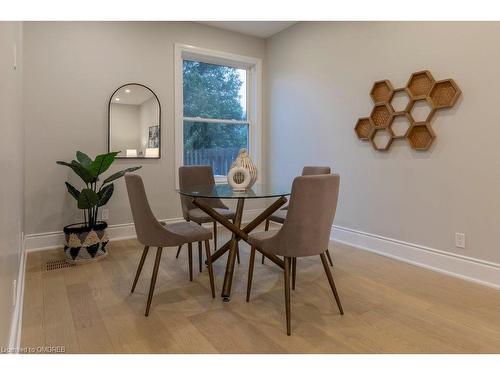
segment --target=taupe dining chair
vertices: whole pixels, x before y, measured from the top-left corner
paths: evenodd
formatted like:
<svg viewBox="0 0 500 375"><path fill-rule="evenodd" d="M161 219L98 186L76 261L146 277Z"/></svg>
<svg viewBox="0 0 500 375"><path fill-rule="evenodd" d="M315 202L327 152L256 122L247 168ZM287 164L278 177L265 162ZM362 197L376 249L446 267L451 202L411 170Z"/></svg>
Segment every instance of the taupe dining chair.
<svg viewBox="0 0 500 375"><path fill-rule="evenodd" d="M248 235L248 241L251 245L251 251L248 276L247 293L247 303L250 299L256 248L265 253L284 257L284 280L287 334L291 335L290 278L290 271L292 259L302 257L319 255L329 282L332 291L341 314L343 315L343 310L327 260L325 253L329 243L331 229L337 205L340 179L338 175L328 175L301 176L294 179L287 217L283 225L279 230L264 231Z"/></svg>
<svg viewBox="0 0 500 375"><path fill-rule="evenodd" d="M182 190L193 186L206 185L214 185L215 183L212 167L208 165L192 165L190 166L181 166L179 169L179 188ZM204 223L213 222L214 249L217 250L217 222L211 217L192 203L192 198L180 195L183 217L188 222L193 221L200 225ZM228 219L233 220L235 216L235 212L231 210L219 199L201 199L220 214ZM202 272L202 253L201 248L198 249L199 267L199 271ZM182 246L181 244L177 251L176 258L179 256ZM190 260L190 267L192 267L192 256L189 254ZM238 254L238 264L239 262L239 252Z"/></svg>
<svg viewBox="0 0 500 375"><path fill-rule="evenodd" d="M126 185L134 223L138 241L145 246L140 260L131 291L133 293L140 275L147 255L150 247L157 247L156 256L150 286L146 308L145 316L149 315L150 308L160 263L163 247L172 247L181 245L187 243L191 254L192 242L198 242L199 248L204 241L206 253L212 297L215 298L215 286L211 261L209 240L213 237L210 231L200 226L193 223L185 222L170 224L164 224L159 222L155 217L149 205L145 191L142 179L139 175L127 173L125 176ZM192 281L192 271L190 268L190 278Z"/></svg>
<svg viewBox="0 0 500 375"><path fill-rule="evenodd" d="M328 166L304 166L302 172L302 176L315 175L330 174L332 169ZM288 207L287 206L277 211L266 220L265 225L265 231L269 230L270 221L278 223L283 224L286 218ZM331 266L334 266L331 258L330 253L327 248L326 255ZM265 257L266 256L262 255L262 264L266 263L265 262ZM293 260L292 263L295 268L296 266L296 260ZM295 289L295 282L293 279L292 289Z"/></svg>

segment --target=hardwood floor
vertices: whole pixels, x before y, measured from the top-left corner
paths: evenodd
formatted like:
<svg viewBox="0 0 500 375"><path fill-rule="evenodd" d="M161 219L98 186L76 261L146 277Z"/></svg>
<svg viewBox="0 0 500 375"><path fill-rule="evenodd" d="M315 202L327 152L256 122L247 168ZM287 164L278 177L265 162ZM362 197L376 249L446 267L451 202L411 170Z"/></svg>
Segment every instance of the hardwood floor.
<svg viewBox="0 0 500 375"><path fill-rule="evenodd" d="M211 299L207 267L189 283L186 247L175 260L176 248L165 248L149 318L145 318L144 312L154 256L149 255L134 294L129 293L142 248L134 239L110 243L108 257L100 262L70 268L46 271L45 262L64 258L60 249L29 254L26 279L21 346L65 346L66 352L77 353L500 353L500 291L450 277L367 252L332 243L330 249L334 262L334 276L346 314L340 315L332 295L319 257L298 259L296 290L291 293L292 336L286 336L283 279L282 272L269 262L260 265L260 256L255 263L251 303L245 303L249 248L242 245L242 263L236 266L231 303L223 303L220 297ZM221 290L225 264L225 256L214 264L218 297ZM227 231L221 231L219 243L228 238ZM198 270L196 256L193 269Z"/></svg>

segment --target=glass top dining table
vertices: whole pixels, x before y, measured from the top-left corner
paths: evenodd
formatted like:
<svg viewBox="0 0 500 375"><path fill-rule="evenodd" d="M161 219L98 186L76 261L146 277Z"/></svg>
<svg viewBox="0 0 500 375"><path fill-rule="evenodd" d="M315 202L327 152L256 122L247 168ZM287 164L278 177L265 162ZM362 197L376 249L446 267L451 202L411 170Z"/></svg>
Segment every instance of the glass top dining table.
<svg viewBox="0 0 500 375"><path fill-rule="evenodd" d="M204 198L235 199L241 199L270 198L290 195L291 191L291 186L287 186L272 184L255 184L249 189L242 191L236 191L228 184L212 184L208 185L202 185L192 186L177 190L182 195L191 197Z"/></svg>
<svg viewBox="0 0 500 375"><path fill-rule="evenodd" d="M230 300L232 282L234 271L236 255L239 250L239 242L242 240L247 241L249 233L253 230L287 202L287 198L291 193L291 186L278 185L274 184L256 184L244 191L234 191L229 184L211 184L209 185L200 185L183 188L176 190L183 196L192 198L192 203L203 211L216 221L231 231L232 235L231 239L213 253L207 261L214 262L224 254L229 251L221 296L225 302ZM246 199L256 199L259 198L279 198L255 218L243 227L241 222L244 208L244 203ZM209 199L236 199L237 201L234 220L231 222L209 205ZM275 256L262 253L274 263L283 268L283 261Z"/></svg>

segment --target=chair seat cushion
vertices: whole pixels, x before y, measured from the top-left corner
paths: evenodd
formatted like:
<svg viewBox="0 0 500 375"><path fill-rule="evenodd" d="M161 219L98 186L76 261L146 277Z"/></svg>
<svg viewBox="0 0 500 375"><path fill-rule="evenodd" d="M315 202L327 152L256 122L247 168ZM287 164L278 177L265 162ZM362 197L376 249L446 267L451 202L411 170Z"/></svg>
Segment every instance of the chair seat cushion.
<svg viewBox="0 0 500 375"><path fill-rule="evenodd" d="M208 240L212 238L212 232L209 230L197 224L189 222L179 222L181 223L176 223L164 225L167 230L178 236L182 238L182 243L178 244L202 241Z"/></svg>
<svg viewBox="0 0 500 375"><path fill-rule="evenodd" d="M193 221L197 223L202 223L213 222L214 220L213 218L197 207L196 209L192 209L188 211L188 214L189 220ZM234 211L229 209L215 208L214 210L216 211L227 219L234 219L235 215Z"/></svg>
<svg viewBox="0 0 500 375"><path fill-rule="evenodd" d="M283 224L285 221L287 214L288 210L282 209L281 209L272 214L269 218L269 220L275 222Z"/></svg>
<svg viewBox="0 0 500 375"><path fill-rule="evenodd" d="M256 247L266 251L271 250L266 247L266 242L270 240L273 237L280 231L278 230L271 230L269 231L263 231L249 234L248 238L248 242L252 245Z"/></svg>

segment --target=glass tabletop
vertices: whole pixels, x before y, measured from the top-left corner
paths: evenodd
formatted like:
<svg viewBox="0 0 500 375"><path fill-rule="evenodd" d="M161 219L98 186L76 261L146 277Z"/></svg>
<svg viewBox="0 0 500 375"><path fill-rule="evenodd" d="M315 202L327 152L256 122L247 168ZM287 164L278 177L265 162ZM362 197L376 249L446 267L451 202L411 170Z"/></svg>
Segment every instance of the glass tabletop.
<svg viewBox="0 0 500 375"><path fill-rule="evenodd" d="M208 198L234 199L243 198L265 198L287 196L291 194L291 186L283 186L272 184L254 184L251 188L244 191L234 191L229 184L214 184L210 185L201 185L193 186L183 189L176 189L182 195L193 197Z"/></svg>

